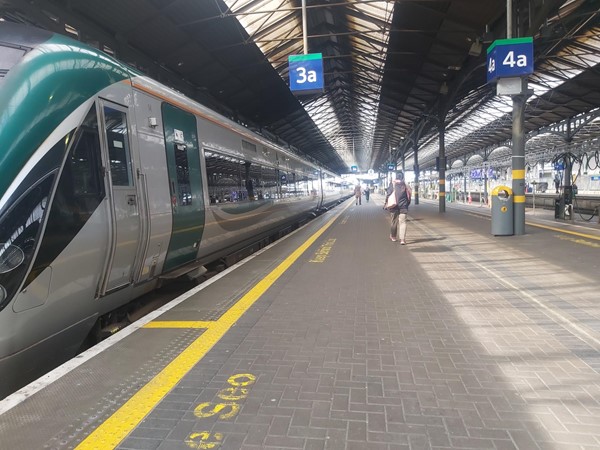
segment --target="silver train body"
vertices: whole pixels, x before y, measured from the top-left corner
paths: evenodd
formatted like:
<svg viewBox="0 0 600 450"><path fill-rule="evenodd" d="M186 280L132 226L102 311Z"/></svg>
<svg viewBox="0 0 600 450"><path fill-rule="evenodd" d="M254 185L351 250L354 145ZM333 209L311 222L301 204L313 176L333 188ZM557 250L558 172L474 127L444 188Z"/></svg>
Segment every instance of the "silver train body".
<svg viewBox="0 0 600 450"><path fill-rule="evenodd" d="M5 394L32 376L49 361L72 356L101 316L156 288L162 277L186 274L277 229L349 194L333 182L334 178L310 162L135 71L99 51L57 34L0 22L0 174L0 394Z"/></svg>

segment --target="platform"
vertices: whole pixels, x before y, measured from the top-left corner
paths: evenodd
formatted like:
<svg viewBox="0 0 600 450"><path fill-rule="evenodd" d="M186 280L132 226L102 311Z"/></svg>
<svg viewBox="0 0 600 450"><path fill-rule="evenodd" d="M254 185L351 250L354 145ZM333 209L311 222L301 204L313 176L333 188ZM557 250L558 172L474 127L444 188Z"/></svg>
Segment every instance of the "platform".
<svg viewBox="0 0 600 450"><path fill-rule="evenodd" d="M374 195L358 207L351 200L187 294L65 366L0 403L0 449L203 449L469 449L600 449L600 310L598 277L600 237L597 224L557 223L540 213L528 213L525 236L491 236L488 209L450 203L445 214L438 213L437 202L423 201L410 209L406 247L389 240L389 215L382 210L383 196Z"/></svg>

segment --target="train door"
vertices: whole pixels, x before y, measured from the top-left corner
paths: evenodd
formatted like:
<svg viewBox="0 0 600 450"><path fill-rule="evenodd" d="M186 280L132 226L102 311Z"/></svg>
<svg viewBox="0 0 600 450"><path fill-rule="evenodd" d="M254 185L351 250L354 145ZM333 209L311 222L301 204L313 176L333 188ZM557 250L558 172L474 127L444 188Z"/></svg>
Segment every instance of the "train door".
<svg viewBox="0 0 600 450"><path fill-rule="evenodd" d="M166 153L172 212L172 233L163 270L167 271L195 260L202 235L205 221L204 203L196 120L195 116L169 104L163 102L162 109Z"/></svg>
<svg viewBox="0 0 600 450"><path fill-rule="evenodd" d="M109 243L105 275L99 289L101 295L127 285L131 282L132 271L138 250L140 229L140 218L133 166L128 124L128 117L127 108L101 99L100 106L103 129L103 159L107 174L107 179L109 206Z"/></svg>

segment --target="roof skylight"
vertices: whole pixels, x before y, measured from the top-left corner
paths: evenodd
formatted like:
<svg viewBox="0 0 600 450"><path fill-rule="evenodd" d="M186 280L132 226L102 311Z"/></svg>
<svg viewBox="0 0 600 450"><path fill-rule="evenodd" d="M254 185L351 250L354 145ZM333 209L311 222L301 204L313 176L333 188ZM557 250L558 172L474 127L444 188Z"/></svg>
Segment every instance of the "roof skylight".
<svg viewBox="0 0 600 450"><path fill-rule="evenodd" d="M352 1L339 4L308 5L308 14L323 14L327 23L331 26L326 36L308 35L309 53L323 53L326 84L329 88L322 96L299 98L301 104L332 146L348 166L369 164L379 101L381 81L384 67L393 8L393 2L383 0L366 2ZM302 12L292 0L224 0L232 14L236 15L250 37L258 46L271 64L286 81L288 76L287 56L303 53ZM323 39L333 43L335 47L323 45ZM363 155L363 161L356 161L357 154ZM352 83L354 77L360 77L360 83ZM347 12L344 16L340 16L341 11ZM334 76L334 83L329 83Z"/></svg>

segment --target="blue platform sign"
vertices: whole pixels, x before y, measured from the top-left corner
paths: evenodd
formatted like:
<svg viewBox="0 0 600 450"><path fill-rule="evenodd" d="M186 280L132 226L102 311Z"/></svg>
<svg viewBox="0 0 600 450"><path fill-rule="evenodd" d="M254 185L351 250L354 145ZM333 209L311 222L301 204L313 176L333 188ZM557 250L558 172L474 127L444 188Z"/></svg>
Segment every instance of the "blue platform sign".
<svg viewBox="0 0 600 450"><path fill-rule="evenodd" d="M351 171L353 172L357 172L358 171L358 167L356 165L352 165L351 167Z"/></svg>
<svg viewBox="0 0 600 450"><path fill-rule="evenodd" d="M389 164L387 165L388 171L392 171L395 170L396 166L395 164Z"/></svg>
<svg viewBox="0 0 600 450"><path fill-rule="evenodd" d="M500 78L517 77L531 74L534 70L533 65L533 37L524 37L526 38L504 39L494 41L487 50L487 83L492 82Z"/></svg>
<svg viewBox="0 0 600 450"><path fill-rule="evenodd" d="M591 178L592 181L600 181L600 175L592 175Z"/></svg>
<svg viewBox="0 0 600 450"><path fill-rule="evenodd" d="M322 92L324 87L323 66L323 60L321 52L316 54L296 55L292 55L288 57L289 67L289 72L290 90L294 93L307 93Z"/></svg>

